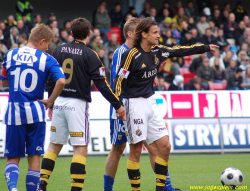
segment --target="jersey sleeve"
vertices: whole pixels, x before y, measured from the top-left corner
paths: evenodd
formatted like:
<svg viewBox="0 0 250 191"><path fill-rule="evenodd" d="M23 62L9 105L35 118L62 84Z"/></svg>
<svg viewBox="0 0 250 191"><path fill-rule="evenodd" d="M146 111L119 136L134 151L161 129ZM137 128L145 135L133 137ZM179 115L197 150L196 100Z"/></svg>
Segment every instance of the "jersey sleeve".
<svg viewBox="0 0 250 191"><path fill-rule="evenodd" d="M7 77L7 73L6 68L3 68L1 73L0 80L7 80L8 78Z"/></svg>
<svg viewBox="0 0 250 191"><path fill-rule="evenodd" d="M178 46L170 47L159 45L158 47L160 48L159 55L161 60L165 60L166 58L177 57L181 57L196 54L200 54L204 53L208 51L210 51L210 49L209 45L199 44L193 44L195 45L187 46Z"/></svg>
<svg viewBox="0 0 250 191"><path fill-rule="evenodd" d="M135 47L134 49L130 49L130 50L125 52L122 56L120 67L117 73L117 75L115 79L114 88L114 93L121 99L122 92L122 88L126 85L126 83L131 71L130 70L132 64L135 59L134 58L134 57L138 51Z"/></svg>
<svg viewBox="0 0 250 191"><path fill-rule="evenodd" d="M49 70L49 75L53 80L55 82L60 78L65 78L65 77L64 73L61 67L57 61L52 57L50 57L50 61L48 61L52 63L51 64Z"/></svg>
<svg viewBox="0 0 250 191"><path fill-rule="evenodd" d="M101 93L112 105L116 110L120 108L122 104L119 100L118 98L113 92L110 86L107 81L107 79L105 73L105 67L104 65L99 58L99 57L95 51L91 50L93 52L90 52L88 61L88 65L89 71L91 78L98 89Z"/></svg>

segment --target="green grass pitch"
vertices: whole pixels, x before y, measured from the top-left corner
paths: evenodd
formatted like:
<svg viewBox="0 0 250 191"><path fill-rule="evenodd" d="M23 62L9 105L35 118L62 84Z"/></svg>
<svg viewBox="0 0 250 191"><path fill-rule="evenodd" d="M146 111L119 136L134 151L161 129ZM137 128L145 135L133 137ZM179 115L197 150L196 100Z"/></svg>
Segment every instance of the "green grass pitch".
<svg viewBox="0 0 250 191"><path fill-rule="evenodd" d="M183 154L181 155L171 155L170 157L169 170L173 186L180 188L183 190L189 190L191 191L190 186L221 186L220 180L220 176L223 170L228 167L235 167L240 169L244 176L244 181L243 185L247 186L247 190L250 190L250 154L226 154L222 155L216 154L204 154L200 155L196 154ZM87 164L86 168L87 174L83 190L90 191L103 191L103 176L106 157L93 156L87 158ZM48 186L48 191L70 191L70 175L69 170L71 161L71 157L59 157L56 162L56 165ZM145 155L141 157L140 167L141 171L141 191L155 191L155 176L151 168L148 157ZM127 156L122 156L115 181L114 190L117 191L131 191L129 180L128 181L126 166ZM27 169L27 160L22 158L20 165L20 173L18 185L18 191L25 191L25 181ZM4 176L5 163L6 159L0 159L0 191L8 191Z"/></svg>

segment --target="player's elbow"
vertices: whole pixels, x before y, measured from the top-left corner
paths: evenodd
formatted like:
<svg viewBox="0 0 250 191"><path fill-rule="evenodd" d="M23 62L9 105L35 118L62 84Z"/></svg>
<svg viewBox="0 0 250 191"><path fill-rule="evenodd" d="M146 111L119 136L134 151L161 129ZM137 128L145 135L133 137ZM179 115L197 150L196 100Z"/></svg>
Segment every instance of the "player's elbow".
<svg viewBox="0 0 250 191"><path fill-rule="evenodd" d="M65 79L66 78L59 78L56 83L57 83L58 86L62 88L64 87L66 82Z"/></svg>

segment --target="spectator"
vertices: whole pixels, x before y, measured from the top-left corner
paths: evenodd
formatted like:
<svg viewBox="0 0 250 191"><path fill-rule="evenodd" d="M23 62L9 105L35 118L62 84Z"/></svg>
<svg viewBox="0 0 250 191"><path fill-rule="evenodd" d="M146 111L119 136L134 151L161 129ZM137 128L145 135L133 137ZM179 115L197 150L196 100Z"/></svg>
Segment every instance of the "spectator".
<svg viewBox="0 0 250 191"><path fill-rule="evenodd" d="M172 37L172 33L171 29L168 29L159 39L159 43L164 45L172 47L173 45ZM176 38L175 35L174 37Z"/></svg>
<svg viewBox="0 0 250 191"><path fill-rule="evenodd" d="M173 81L170 85L168 89L169 90L177 91L182 90L184 90L184 80L183 76L179 75L175 75L175 77Z"/></svg>
<svg viewBox="0 0 250 191"><path fill-rule="evenodd" d="M6 26L6 30L10 31L10 30L12 27L17 25L17 22L15 20L13 15L9 15L6 21L5 19L4 22Z"/></svg>
<svg viewBox="0 0 250 191"><path fill-rule="evenodd" d="M204 54L200 54L200 56L194 59L193 60L190 66L189 67L189 71L192 73L197 73L197 69L202 65L203 60L206 56L206 53L202 53Z"/></svg>
<svg viewBox="0 0 250 191"><path fill-rule="evenodd" d="M167 30L171 29L171 27L172 19L170 17L166 17L164 20L164 22L159 24L160 31L162 34L163 36Z"/></svg>
<svg viewBox="0 0 250 191"><path fill-rule="evenodd" d="M0 67L1 67L5 57L5 54L3 50L3 43L0 42ZM1 68L0 69L1 69Z"/></svg>
<svg viewBox="0 0 250 191"><path fill-rule="evenodd" d="M190 29L187 21L183 20L181 23L182 30L181 35L184 36Z"/></svg>
<svg viewBox="0 0 250 191"><path fill-rule="evenodd" d="M108 55L110 52L114 52L120 45L117 40L117 35L116 33L112 33L110 37L110 40L106 43L105 44L105 49Z"/></svg>
<svg viewBox="0 0 250 191"><path fill-rule="evenodd" d="M27 36L28 38L29 32L28 28L24 26L24 24L23 20L18 20L17 23L18 33L20 34L25 33Z"/></svg>
<svg viewBox="0 0 250 191"><path fill-rule="evenodd" d="M54 21L51 21L49 25L51 29L56 28L58 28L58 23L55 19Z"/></svg>
<svg viewBox="0 0 250 191"><path fill-rule="evenodd" d="M220 64L220 60L219 58L215 58L214 61L214 63L212 67L213 68L214 76L214 83L226 83L226 79L225 72L221 67Z"/></svg>
<svg viewBox="0 0 250 191"><path fill-rule="evenodd" d="M178 44L180 41L181 36L181 32L179 30L178 32L177 26L177 22L175 18L172 19L171 31L172 29L172 33L177 39Z"/></svg>
<svg viewBox="0 0 250 191"><path fill-rule="evenodd" d="M242 36L239 37L239 41L240 45L245 42L247 42L247 39L250 35L250 27L246 27Z"/></svg>
<svg viewBox="0 0 250 191"><path fill-rule="evenodd" d="M56 33L54 33L55 35L52 40L51 44L52 50L53 51L62 44L62 42L59 35L59 31Z"/></svg>
<svg viewBox="0 0 250 191"><path fill-rule="evenodd" d="M211 18L211 11L209 7L205 7L203 10L203 13L201 13L207 17L207 20L210 20Z"/></svg>
<svg viewBox="0 0 250 191"><path fill-rule="evenodd" d="M137 19L138 15L134 6L129 6L128 12L125 14L125 22L123 24L129 19L128 17L126 20L127 14L129 14L133 17L136 17Z"/></svg>
<svg viewBox="0 0 250 191"><path fill-rule="evenodd" d="M69 20L65 20L63 24L63 30L67 31L68 35L72 34L71 33L71 21Z"/></svg>
<svg viewBox="0 0 250 191"><path fill-rule="evenodd" d="M220 66L224 71L225 69L224 63L221 57L220 56L220 52L219 51L215 51L213 54L213 55L209 60L209 66L212 67L214 63L215 58L219 58L220 62Z"/></svg>
<svg viewBox="0 0 250 191"><path fill-rule="evenodd" d="M244 16L248 15L246 9L244 9L242 4L239 0L236 4L236 6L234 10L232 11L235 15L236 19L236 22L239 22L243 20Z"/></svg>
<svg viewBox="0 0 250 191"><path fill-rule="evenodd" d="M195 10L193 2L189 0L188 2L187 0L187 7L185 7L185 15L187 15L190 19L190 17L195 18L197 15L196 10Z"/></svg>
<svg viewBox="0 0 250 191"><path fill-rule="evenodd" d="M222 13L222 16L221 16L223 24L223 28L224 28L224 24L228 21L229 13L229 11L225 9L224 9Z"/></svg>
<svg viewBox="0 0 250 191"><path fill-rule="evenodd" d="M27 21L31 22L31 14L33 10L33 6L31 5L29 1L23 0L18 0L16 4L16 18L17 20L21 20L23 16L24 18L24 15L27 19Z"/></svg>
<svg viewBox="0 0 250 191"><path fill-rule="evenodd" d="M0 22L0 28L3 32L4 38L8 39L10 36L10 29L9 31L6 27L6 24L4 22Z"/></svg>
<svg viewBox="0 0 250 191"><path fill-rule="evenodd" d="M169 14L168 16L172 18L173 16L174 18L174 14L173 11L170 7L170 2L167 0L165 0L163 3L163 5L161 9L157 12L157 16L158 18L162 18L162 20L167 16L164 16L164 10L167 9Z"/></svg>
<svg viewBox="0 0 250 191"><path fill-rule="evenodd" d="M240 52L239 50L238 57L237 61L238 63L237 62L238 66L242 64L243 64L244 57L248 55L247 54L246 51L242 50Z"/></svg>
<svg viewBox="0 0 250 191"><path fill-rule="evenodd" d="M19 41L19 33L17 27L12 27L10 31L10 41L12 46L14 43L17 43L18 45Z"/></svg>
<svg viewBox="0 0 250 191"><path fill-rule="evenodd" d="M234 39L235 37L235 30L238 29L238 25L235 21L235 17L234 13L230 13L228 19L227 23L226 21L224 25L225 37L227 38Z"/></svg>
<svg viewBox="0 0 250 191"><path fill-rule="evenodd" d="M7 47L5 48L9 49L11 45L10 40L10 39L5 37L2 30L0 28L0 43L2 43Z"/></svg>
<svg viewBox="0 0 250 191"><path fill-rule="evenodd" d="M217 45L220 46L220 51L224 50L223 49L223 47L230 45L229 44L227 40L224 36L224 30L222 29L218 29L218 32L216 40L217 41Z"/></svg>
<svg viewBox="0 0 250 191"><path fill-rule="evenodd" d="M193 17L189 17L188 26L189 24L189 29L191 29L195 28L196 30L196 27L195 22Z"/></svg>
<svg viewBox="0 0 250 191"><path fill-rule="evenodd" d="M101 37L99 36L95 36L93 42L92 41L91 45L94 51L95 50L97 52L99 52L100 48L101 49L105 50L105 47L101 40Z"/></svg>
<svg viewBox="0 0 250 191"><path fill-rule="evenodd" d="M175 6L174 9L174 15L177 15L179 11L179 9L183 7L182 4L182 2L181 1L177 1Z"/></svg>
<svg viewBox="0 0 250 191"><path fill-rule="evenodd" d="M195 43L193 42L192 37L192 32L191 31L187 31L189 32L185 33L181 40L181 45L184 46L189 46Z"/></svg>
<svg viewBox="0 0 250 191"><path fill-rule="evenodd" d="M224 65L226 69L230 64L230 62L233 58L233 52L229 50L230 51L227 51L224 58L223 59Z"/></svg>
<svg viewBox="0 0 250 191"><path fill-rule="evenodd" d="M245 56L243 60L244 61L240 63L242 64L239 66L243 71L247 70L245 69L250 66L250 60L249 56Z"/></svg>
<svg viewBox="0 0 250 191"><path fill-rule="evenodd" d="M151 6L149 2L147 0L144 4L144 8L140 15L140 17L144 18L149 17L150 17L150 10Z"/></svg>
<svg viewBox="0 0 250 191"><path fill-rule="evenodd" d="M183 6L182 8L181 6L178 10L178 14L174 16L174 18L176 21L178 31L183 32L182 21L186 21L187 24L189 19L186 15L183 14L185 14Z"/></svg>
<svg viewBox="0 0 250 191"><path fill-rule="evenodd" d="M212 67L209 66L209 59L207 58L203 58L203 62L201 66L197 69L197 75L202 81L201 86L202 84L203 89L208 90L209 88L209 84L207 83L212 83L214 80L214 73Z"/></svg>
<svg viewBox="0 0 250 191"><path fill-rule="evenodd" d="M19 46L20 48L26 46L27 42L27 35L24 33L23 33L19 35Z"/></svg>
<svg viewBox="0 0 250 191"><path fill-rule="evenodd" d="M56 21L56 14L55 16L54 12L51 12L49 15L49 19L46 23L46 25L48 25L49 26L52 21Z"/></svg>
<svg viewBox="0 0 250 191"><path fill-rule="evenodd" d="M243 79L242 75L243 71L241 68L237 68L236 71L237 72L229 77L226 89L229 90L243 90L245 86L244 82L243 84Z"/></svg>
<svg viewBox="0 0 250 191"><path fill-rule="evenodd" d="M250 50L248 48L248 43L247 42L243 42L240 47L240 50L238 51L242 51L246 52L247 55L250 55Z"/></svg>
<svg viewBox="0 0 250 191"><path fill-rule="evenodd" d="M37 26L41 24L42 24L42 19L40 14L36 14L34 18L33 27Z"/></svg>
<svg viewBox="0 0 250 191"><path fill-rule="evenodd" d="M156 9L152 7L151 9L150 7L150 16L149 16L152 20L156 21Z"/></svg>
<svg viewBox="0 0 250 191"><path fill-rule="evenodd" d="M229 65L225 70L226 79L228 82L229 77L234 74L236 73L237 66L237 62L236 61L232 59L231 61L230 59Z"/></svg>
<svg viewBox="0 0 250 191"><path fill-rule="evenodd" d="M190 80L189 81L189 82L184 85L184 90L200 90L201 88L201 79L198 77L196 77Z"/></svg>
<svg viewBox="0 0 250 191"><path fill-rule="evenodd" d="M201 14L202 14L204 8L207 7L212 7L212 3L211 0L197 0L196 2L198 9L199 16Z"/></svg>
<svg viewBox="0 0 250 191"><path fill-rule="evenodd" d="M100 2L97 8L95 9L94 10L92 14L92 26L95 26L95 16L100 6L104 6L105 10L107 5L107 4L105 0L104 0L100 1Z"/></svg>
<svg viewBox="0 0 250 191"><path fill-rule="evenodd" d="M248 89L249 91L250 87L250 66L248 66L243 74L243 82L245 85L245 89Z"/></svg>
<svg viewBox="0 0 250 191"><path fill-rule="evenodd" d="M219 9L215 9L212 16L212 19L215 24L216 27L220 29L221 27L221 30L224 26L224 22L223 22L220 14L220 10Z"/></svg>
<svg viewBox="0 0 250 191"><path fill-rule="evenodd" d="M100 48L97 52L99 57L101 61L104 65L105 66L105 70L107 77L108 80L110 80L110 73L109 62L105 49ZM110 81L109 82L110 84Z"/></svg>
<svg viewBox="0 0 250 191"><path fill-rule="evenodd" d="M111 20L105 7L101 5L98 9L95 16L95 28L97 28L101 31L100 32L104 37L104 42L107 42L108 38L107 37L107 32L110 32Z"/></svg>
<svg viewBox="0 0 250 191"><path fill-rule="evenodd" d="M214 21L210 20L209 23L210 28L209 26L210 30L211 28L211 32L214 37L217 37L218 31L218 29L215 25Z"/></svg>
<svg viewBox="0 0 250 191"><path fill-rule="evenodd" d="M212 34L211 28L207 28L205 31L205 35L203 35L203 43L206 44L217 44L217 43L216 39Z"/></svg>
<svg viewBox="0 0 250 191"><path fill-rule="evenodd" d="M245 15L243 19L245 26L246 27L250 27L250 20L248 15Z"/></svg>
<svg viewBox="0 0 250 191"><path fill-rule="evenodd" d="M24 27L28 29L28 33L30 33L33 27L33 25L32 22L28 21L26 16L25 16L22 17L23 23L24 23ZM28 35L30 35L28 34Z"/></svg>
<svg viewBox="0 0 250 191"><path fill-rule="evenodd" d="M63 29L63 30L60 31L60 37L62 44L68 43L67 42L67 37L69 36L67 31Z"/></svg>
<svg viewBox="0 0 250 191"><path fill-rule="evenodd" d="M111 21L111 26L116 27L121 27L122 23L122 17L121 4L119 3L115 3L114 7L109 13Z"/></svg>
<svg viewBox="0 0 250 191"><path fill-rule="evenodd" d="M207 21L207 17L205 15L201 15L200 20L196 25L197 28L199 33L201 36L205 34L205 31L208 27L209 29L209 23Z"/></svg>
<svg viewBox="0 0 250 191"><path fill-rule="evenodd" d="M169 16L169 10L166 8L164 9L163 10L162 16L157 16L156 18L156 22L160 24L163 23L164 23L164 19L168 17L172 18Z"/></svg>
<svg viewBox="0 0 250 191"><path fill-rule="evenodd" d="M173 58L168 58L166 61L164 68L164 71L168 72L172 71L170 72L174 72L174 75L179 75L179 68L183 66L184 65L184 61L182 57L171 57Z"/></svg>
<svg viewBox="0 0 250 191"><path fill-rule="evenodd" d="M199 37L198 32L196 28L192 28L191 30L192 36L192 44L201 43L202 43L202 39L203 38Z"/></svg>
<svg viewBox="0 0 250 191"><path fill-rule="evenodd" d="M100 30L96 28L93 30L93 35L90 39L91 44L92 43L96 36L101 36ZM102 43L103 43L102 39L101 42Z"/></svg>
<svg viewBox="0 0 250 191"><path fill-rule="evenodd" d="M240 42L240 37L243 36L243 35L245 31L245 25L244 21L240 21L239 24L238 28L235 30L235 36L236 44L238 47L241 43Z"/></svg>
<svg viewBox="0 0 250 191"><path fill-rule="evenodd" d="M159 85L158 86L154 86L154 90L157 91L166 91L165 81L164 78L160 77L158 79Z"/></svg>

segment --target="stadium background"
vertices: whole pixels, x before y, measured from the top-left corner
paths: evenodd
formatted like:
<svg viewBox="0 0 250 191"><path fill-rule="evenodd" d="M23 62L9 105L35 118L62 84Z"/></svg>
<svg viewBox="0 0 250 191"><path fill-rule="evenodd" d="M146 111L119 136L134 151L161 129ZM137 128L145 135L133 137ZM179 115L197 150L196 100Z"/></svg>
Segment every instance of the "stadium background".
<svg viewBox="0 0 250 191"><path fill-rule="evenodd" d="M84 17L91 21L92 19L92 14L93 10L97 7L100 0L81 0L83 1L77 0L69 0L71 1L63 0L30 0L29 2L34 6L34 10L32 15L37 14L41 14L44 22L48 21L49 13L54 12L57 17L58 22L61 23L65 20L71 20L79 16ZM146 0L107 0L107 9L110 10L113 6L115 2L121 2L123 13L127 12L128 6L135 6L137 13L141 12L143 8L143 4ZM11 0L9 1L4 1L4 3L1 3L0 12L0 20L6 19L9 14L15 14L15 8L16 0ZM218 3L222 7L226 3L230 3L233 8L238 0L221 0L219 1L211 1ZM163 0L148 0L152 6L156 8L157 10L161 8ZM245 9L250 13L250 5L246 0L242 0ZM171 7L174 7L176 0L169 0ZM184 6L186 4L186 0L181 0ZM195 7L197 3L194 3ZM197 1L195 0L193 2Z"/></svg>

